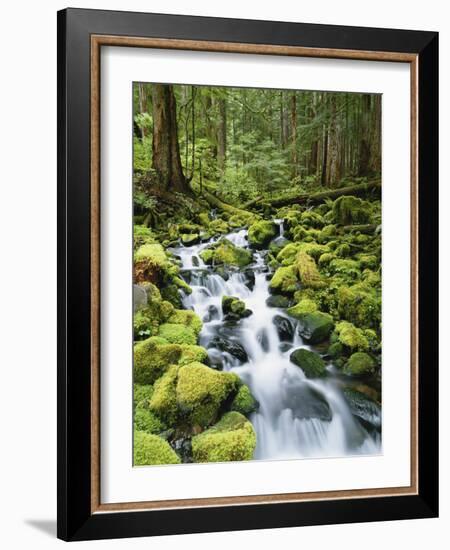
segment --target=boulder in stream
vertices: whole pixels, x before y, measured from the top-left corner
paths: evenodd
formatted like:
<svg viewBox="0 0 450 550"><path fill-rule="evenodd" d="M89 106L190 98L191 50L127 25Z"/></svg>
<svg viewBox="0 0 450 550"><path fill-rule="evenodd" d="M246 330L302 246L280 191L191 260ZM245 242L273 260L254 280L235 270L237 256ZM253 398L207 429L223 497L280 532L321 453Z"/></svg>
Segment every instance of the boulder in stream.
<svg viewBox="0 0 450 550"><path fill-rule="evenodd" d="M284 341L291 342L293 341L294 335L295 330L294 325L289 319L280 315L275 315L272 321L275 326L277 330L280 341Z"/></svg>
<svg viewBox="0 0 450 550"><path fill-rule="evenodd" d="M319 378L327 376L326 365L322 358L317 354L304 348L300 348L292 352L290 356L290 361L301 368L307 378Z"/></svg>
<svg viewBox="0 0 450 550"><path fill-rule="evenodd" d="M301 316L299 320L299 333L308 343L315 344L322 342L328 338L333 330L334 324L332 316L326 313L315 311Z"/></svg>
<svg viewBox="0 0 450 550"><path fill-rule="evenodd" d="M248 362L248 357L247 353L242 345L238 342L234 340L224 338L220 336L216 336L209 342L208 348L212 347L228 353L243 363Z"/></svg>
<svg viewBox="0 0 450 550"><path fill-rule="evenodd" d="M366 427L372 427L379 431L381 428L381 408L376 402L363 393L351 387L346 387L343 392L347 402L353 415Z"/></svg>

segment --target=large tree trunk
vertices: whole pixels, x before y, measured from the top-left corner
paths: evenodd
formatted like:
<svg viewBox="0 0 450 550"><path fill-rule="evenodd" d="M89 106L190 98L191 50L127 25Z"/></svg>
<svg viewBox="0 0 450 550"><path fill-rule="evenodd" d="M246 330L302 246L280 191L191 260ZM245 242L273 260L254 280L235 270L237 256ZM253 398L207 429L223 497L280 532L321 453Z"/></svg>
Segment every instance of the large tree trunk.
<svg viewBox="0 0 450 550"><path fill-rule="evenodd" d="M337 99L335 94L331 94L330 103L331 109L331 113L328 144L329 154L329 168L327 176L327 182L330 187L336 187L340 179L340 166L339 151L338 132L336 110L336 105Z"/></svg>
<svg viewBox="0 0 450 550"><path fill-rule="evenodd" d="M166 191L190 192L190 190L183 173L179 149L176 110L176 102L172 85L153 84L152 89L153 111L153 142L152 146L153 160L153 167L156 172L159 186Z"/></svg>
<svg viewBox="0 0 450 550"><path fill-rule="evenodd" d="M291 137L292 157L291 155L292 163L292 174L293 178L296 178L298 174L298 162L297 139L297 112L296 93L292 91L291 100Z"/></svg>

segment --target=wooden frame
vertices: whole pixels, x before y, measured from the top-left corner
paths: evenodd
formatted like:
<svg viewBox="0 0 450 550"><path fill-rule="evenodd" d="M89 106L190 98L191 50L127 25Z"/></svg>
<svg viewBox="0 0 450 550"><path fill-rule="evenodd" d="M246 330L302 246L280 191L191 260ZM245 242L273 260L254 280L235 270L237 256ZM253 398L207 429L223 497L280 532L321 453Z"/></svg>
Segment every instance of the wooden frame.
<svg viewBox="0 0 450 550"><path fill-rule="evenodd" d="M66 540L190 532L209 530L238 529L437 516L437 268L437 220L424 215L431 210L437 213L437 33L233 20L69 9L58 13L59 93L59 220L58 232L59 253L58 484L58 536ZM360 59L409 63L411 67L411 305L411 486L396 488L188 500L110 504L100 503L99 391L100 233L100 128L99 109L100 75L100 48L107 45L296 56ZM427 356L427 374L420 368ZM82 435L90 432L90 440Z"/></svg>

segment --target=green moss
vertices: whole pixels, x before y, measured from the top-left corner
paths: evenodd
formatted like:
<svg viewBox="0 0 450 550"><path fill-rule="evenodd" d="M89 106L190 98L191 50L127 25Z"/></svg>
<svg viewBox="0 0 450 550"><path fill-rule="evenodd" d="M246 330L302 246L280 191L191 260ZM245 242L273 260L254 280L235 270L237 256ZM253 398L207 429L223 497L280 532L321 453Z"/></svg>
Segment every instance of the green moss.
<svg viewBox="0 0 450 550"><path fill-rule="evenodd" d="M182 344L195 345L197 342L197 337L193 329L179 324L169 323L164 324L160 325L158 335L166 340L170 343L175 344Z"/></svg>
<svg viewBox="0 0 450 550"><path fill-rule="evenodd" d="M338 336L339 342L344 345L348 348L353 351L367 351L369 348L369 342L362 329L355 327L351 322L343 321L336 324L335 331Z"/></svg>
<svg viewBox="0 0 450 550"><path fill-rule="evenodd" d="M145 244L155 244L155 237L152 232L150 228L149 228L144 225L139 225L135 224L133 228L134 248L136 249Z"/></svg>
<svg viewBox="0 0 450 550"><path fill-rule="evenodd" d="M136 382L133 386L134 393L133 394L133 403L135 407L148 408L151 397L153 393L153 386L145 384L146 385L140 384L136 384Z"/></svg>
<svg viewBox="0 0 450 550"><path fill-rule="evenodd" d="M181 355L177 363L181 366L194 362L207 363L209 359L208 354L206 349L200 346L196 345L189 345L183 344L180 346L181 350Z"/></svg>
<svg viewBox="0 0 450 550"><path fill-rule="evenodd" d="M307 378L319 378L327 376L326 364L318 354L303 348L291 352L290 361L301 368Z"/></svg>
<svg viewBox="0 0 450 550"><path fill-rule="evenodd" d="M230 408L232 411L236 411L244 415L248 415L254 412L258 409L259 405L258 401L255 399L247 385L243 384L239 389L232 403Z"/></svg>
<svg viewBox="0 0 450 550"><path fill-rule="evenodd" d="M190 246L196 244L200 241L200 237L198 233L191 233L193 234L187 233L181 233L180 236L181 242L186 246Z"/></svg>
<svg viewBox="0 0 450 550"><path fill-rule="evenodd" d="M156 382L154 386L154 391L149 404L149 409L170 425L172 425L176 422L178 410L176 392L177 377L180 367L173 365L168 368L168 370Z"/></svg>
<svg viewBox="0 0 450 550"><path fill-rule="evenodd" d="M224 415L218 423L204 432L192 438L192 447L194 462L215 462L238 461L249 460L253 458L254 451L256 447L256 434L251 423L242 415L237 412L231 412Z"/></svg>
<svg viewBox="0 0 450 550"><path fill-rule="evenodd" d="M299 331L302 337L311 344L317 344L327 339L333 330L334 324L332 316L328 314L318 311L310 313L303 316L299 319Z"/></svg>
<svg viewBox="0 0 450 550"><path fill-rule="evenodd" d="M210 221L209 213L205 212L199 212L201 213L197 214L197 218L200 225L204 227L208 227L210 223L211 219Z"/></svg>
<svg viewBox="0 0 450 550"><path fill-rule="evenodd" d="M165 340L159 337L152 337L138 343L134 347L134 382L138 384L153 384L168 368L172 364L176 364L181 356L182 350L180 346L175 344L164 344Z"/></svg>
<svg viewBox="0 0 450 550"><path fill-rule="evenodd" d="M167 428L164 423L150 410L146 408L137 407L134 413L134 429L140 431L155 434L160 433Z"/></svg>
<svg viewBox="0 0 450 550"><path fill-rule="evenodd" d="M243 213L235 214L230 217L228 221L229 225L234 228L238 228L250 225L255 222L257 217L253 213L248 212L247 214Z"/></svg>
<svg viewBox="0 0 450 550"><path fill-rule="evenodd" d="M360 266L358 262L354 260L348 259L333 259L329 265L329 269L331 273L336 274L343 276L347 280L351 280L359 278L361 274L360 270Z"/></svg>
<svg viewBox="0 0 450 550"><path fill-rule="evenodd" d="M373 328L377 330L381 321L381 296L378 291L363 283L349 287L343 286L338 290L338 311L342 318L346 319L361 328Z"/></svg>
<svg viewBox="0 0 450 550"><path fill-rule="evenodd" d="M339 342L333 342L329 347L326 353L334 359L336 359L342 356L345 352L344 346Z"/></svg>
<svg viewBox="0 0 450 550"><path fill-rule="evenodd" d="M158 436L140 431L135 431L134 436L134 466L149 465L178 464L181 462L179 458L167 442Z"/></svg>
<svg viewBox="0 0 450 550"><path fill-rule="evenodd" d="M287 309L287 313L291 316L297 319L302 318L306 314L314 312L318 310L317 304L312 300L308 298L303 298L294 306Z"/></svg>
<svg viewBox="0 0 450 550"><path fill-rule="evenodd" d="M362 224L368 223L371 219L371 204L357 197L351 196L341 196L334 201L332 209L334 222L341 225Z"/></svg>
<svg viewBox="0 0 450 550"><path fill-rule="evenodd" d="M318 270L315 262L313 258L306 253L301 250L297 253L296 263L297 267L299 276L301 282L304 287L316 288L322 288L325 284Z"/></svg>
<svg viewBox="0 0 450 550"><path fill-rule="evenodd" d="M234 315L242 316L246 310L246 306L244 302L238 298L232 296L228 296L224 295L222 298L222 310L225 315L231 313L236 314Z"/></svg>
<svg viewBox="0 0 450 550"><path fill-rule="evenodd" d="M184 325L192 330L197 337L202 329L203 323L199 317L194 311L190 310L175 310L172 315L168 319L168 323L179 324Z"/></svg>
<svg viewBox="0 0 450 550"><path fill-rule="evenodd" d="M230 229L229 226L226 221L223 220L219 218L218 218L214 220L212 220L209 224L209 230L211 231L215 234L224 234L228 233Z"/></svg>
<svg viewBox="0 0 450 550"><path fill-rule="evenodd" d="M223 403L233 391L236 391L240 381L238 376L233 373L221 372L216 371L200 363L195 362L179 368L176 392L178 406L185 416L188 416L192 425L197 425L203 427L210 425L216 419L219 409Z"/></svg>
<svg viewBox="0 0 450 550"><path fill-rule="evenodd" d="M173 282L179 289L184 291L188 295L192 293L192 290L190 286L181 278L177 276L173 276L172 278Z"/></svg>
<svg viewBox="0 0 450 550"><path fill-rule="evenodd" d="M320 233L319 238L318 237L319 242L325 242L327 241L336 234L336 225L334 224L329 224L329 225L324 226Z"/></svg>
<svg viewBox="0 0 450 550"><path fill-rule="evenodd" d="M163 268L167 265L168 259L166 254L162 245L157 243L149 244L143 245L136 251L135 256L135 261L138 262L144 260L158 267Z"/></svg>
<svg viewBox="0 0 450 550"><path fill-rule="evenodd" d="M344 258L350 255L351 250L349 244L347 243L343 243L337 247L335 251L335 254L339 257Z"/></svg>
<svg viewBox="0 0 450 550"><path fill-rule="evenodd" d="M299 283L297 276L298 271L296 266L292 265L287 267L281 267L276 270L270 282L269 286L272 291L275 291L280 293L291 294L297 290Z"/></svg>
<svg viewBox="0 0 450 550"><path fill-rule="evenodd" d="M251 252L243 248L238 247L223 237L219 242L214 244L200 253L202 260L207 264L224 265L228 265L240 267L244 267L251 263L253 257Z"/></svg>
<svg viewBox="0 0 450 550"><path fill-rule="evenodd" d="M335 255L332 253L325 253L320 255L318 262L319 266L321 267L329 265L331 261L335 259Z"/></svg>
<svg viewBox="0 0 450 550"><path fill-rule="evenodd" d="M379 267L380 263L378 260L377 256L369 254L359 254L358 256L358 260L362 269L376 269Z"/></svg>
<svg viewBox="0 0 450 550"><path fill-rule="evenodd" d="M182 299L179 292L178 288L175 284L171 284L161 289L161 294L164 300L170 302L174 307L178 308L182 307Z"/></svg>
<svg viewBox="0 0 450 550"><path fill-rule="evenodd" d="M298 252L299 251L299 247L298 243L289 243L277 254L276 259L280 263L284 266L288 266L294 263Z"/></svg>
<svg viewBox="0 0 450 550"><path fill-rule="evenodd" d="M371 374L375 368L375 362L369 354L362 352L357 352L352 354L344 367L343 372L348 375L354 376L365 375Z"/></svg>
<svg viewBox="0 0 450 550"><path fill-rule="evenodd" d="M251 246L259 249L267 247L269 243L273 238L277 236L278 230L276 224L271 221L259 221L254 223L249 227L248 232L248 241Z"/></svg>
<svg viewBox="0 0 450 550"><path fill-rule="evenodd" d="M316 212L308 210L302 213L300 217L300 223L305 226L308 227L320 228L324 225L324 221L322 216Z"/></svg>

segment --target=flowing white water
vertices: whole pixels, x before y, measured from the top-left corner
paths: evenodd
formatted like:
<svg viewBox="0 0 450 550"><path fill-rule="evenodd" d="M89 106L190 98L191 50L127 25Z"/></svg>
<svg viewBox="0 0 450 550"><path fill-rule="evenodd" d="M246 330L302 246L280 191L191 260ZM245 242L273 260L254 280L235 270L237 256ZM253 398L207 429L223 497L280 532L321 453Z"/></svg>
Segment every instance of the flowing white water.
<svg viewBox="0 0 450 550"><path fill-rule="evenodd" d="M216 272L215 268L206 266L198 254L211 243L203 243L195 246L175 248L171 251L181 259L183 276L192 288L192 294L183 299L184 306L195 311L204 322L199 342L207 348L213 366L237 373L248 386L259 403L259 409L249 417L257 433L256 459L268 459L334 456L357 454L374 454L380 452L380 435L374 430L367 431L351 412L333 373L333 365L328 365L330 376L325 379L308 380L301 369L288 359L293 349L308 348L298 333L295 321L287 316L282 309L268 307L265 302L269 296L268 270L264 251L254 253L254 263L245 270L229 269ZM221 304L223 295L239 297L254 314L237 322L224 319ZM237 246L248 247L246 230L242 229L225 236ZM288 334L278 331L275 322L289 326ZM273 220L280 226L280 237L284 236L282 220Z"/></svg>

